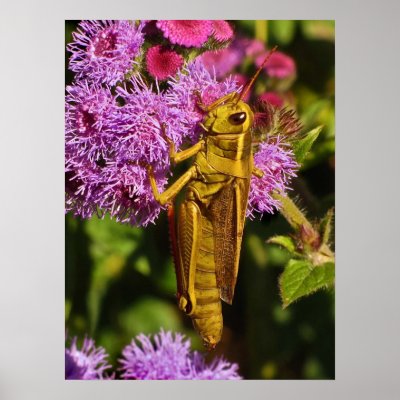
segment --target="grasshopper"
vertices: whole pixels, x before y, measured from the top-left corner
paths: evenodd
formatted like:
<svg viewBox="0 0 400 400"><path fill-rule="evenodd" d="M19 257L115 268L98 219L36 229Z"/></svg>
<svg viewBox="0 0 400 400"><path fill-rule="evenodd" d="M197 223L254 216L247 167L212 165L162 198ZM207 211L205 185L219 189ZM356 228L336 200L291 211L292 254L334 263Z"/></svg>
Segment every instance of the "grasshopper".
<svg viewBox="0 0 400 400"><path fill-rule="evenodd" d="M250 107L242 99L255 81L276 46L268 55L253 77L240 93L234 92L226 95L207 106L197 104L207 114L200 125L205 131L203 139L189 148L179 152L175 151L174 143L164 135L170 146L169 152L172 163L178 163L195 156L192 166L170 186L163 193L159 193L152 168L148 167L150 184L156 201L161 205L169 205L168 211L173 254L177 281L177 295L179 308L190 316L207 349L213 349L221 339L223 324L221 300L232 304L238 272L240 252L251 178L253 174L261 179L263 172L255 167L253 161L251 129L253 125L254 115ZM175 196L186 186L185 199L179 207L176 225L173 204Z"/></svg>

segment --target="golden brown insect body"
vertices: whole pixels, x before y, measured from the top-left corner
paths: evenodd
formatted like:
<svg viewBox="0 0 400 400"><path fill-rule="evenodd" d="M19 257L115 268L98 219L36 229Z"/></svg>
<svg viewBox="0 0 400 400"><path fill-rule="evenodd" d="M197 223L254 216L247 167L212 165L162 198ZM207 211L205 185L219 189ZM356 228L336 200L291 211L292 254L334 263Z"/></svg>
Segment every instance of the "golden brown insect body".
<svg viewBox="0 0 400 400"><path fill-rule="evenodd" d="M192 166L166 190L160 195L151 169L149 166L149 178L155 198L161 205L170 204L178 193L186 186L186 196L179 209L176 229L172 205L169 209L170 229L177 280L177 294L180 308L190 316L206 347L212 350L221 339L223 324L221 308L221 299L231 305L238 272L240 251L249 192L251 176L263 177L263 172L254 167L252 149L251 130L254 118L251 108L241 100L248 92L276 47L269 53L248 84L243 89L240 94L233 92L217 100L208 107L200 106L207 114L201 126L205 129L204 139L187 149L176 154L173 142L166 138L170 144L170 159L176 163L195 156Z"/></svg>
<svg viewBox="0 0 400 400"><path fill-rule="evenodd" d="M154 178L150 172L150 180L156 200L163 205L171 202L181 189L186 186L186 198L180 206L177 221L177 232L172 232L174 246L179 306L192 318L194 326L201 336L207 348L214 348L221 338L223 325L220 298L231 305L237 277L241 244L251 176L253 174L260 176L261 172L254 167L250 131L253 121L253 113L247 104L239 100L237 93L232 93L218 100L206 108L207 114L202 125L206 132L205 138L187 150L176 153L172 143L170 153L171 159L176 162L195 156L192 166L174 184L161 194L158 191Z"/></svg>

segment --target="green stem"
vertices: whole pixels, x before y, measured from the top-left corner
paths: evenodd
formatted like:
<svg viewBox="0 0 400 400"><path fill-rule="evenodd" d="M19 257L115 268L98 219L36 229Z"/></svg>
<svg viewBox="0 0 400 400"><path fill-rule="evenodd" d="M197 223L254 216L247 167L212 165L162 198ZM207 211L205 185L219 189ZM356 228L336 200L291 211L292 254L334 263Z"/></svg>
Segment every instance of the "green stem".
<svg viewBox="0 0 400 400"><path fill-rule="evenodd" d="M268 39L268 21L266 20L256 20L255 23L255 38L262 41L263 42L267 45Z"/></svg>
<svg viewBox="0 0 400 400"><path fill-rule="evenodd" d="M277 193L272 196L281 203L280 210L281 214L285 217L288 222L295 230L299 230L303 226L308 228L313 229L312 225L305 216L290 198Z"/></svg>
<svg viewBox="0 0 400 400"><path fill-rule="evenodd" d="M291 227L297 231L301 229L308 231L308 235L311 237L316 237L320 236L319 232L314 227L307 219L305 216L292 200L287 196L276 193L272 196L281 203L280 212L285 218L291 226ZM320 265L327 262L335 262L335 257L334 253L326 243L322 243L318 249L311 251L308 255L314 265Z"/></svg>

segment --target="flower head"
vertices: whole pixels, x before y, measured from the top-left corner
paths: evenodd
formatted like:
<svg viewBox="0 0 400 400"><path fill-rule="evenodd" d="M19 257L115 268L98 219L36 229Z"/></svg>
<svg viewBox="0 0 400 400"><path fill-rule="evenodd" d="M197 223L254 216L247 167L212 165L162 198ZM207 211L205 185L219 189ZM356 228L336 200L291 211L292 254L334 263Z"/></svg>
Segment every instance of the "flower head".
<svg viewBox="0 0 400 400"><path fill-rule="evenodd" d="M292 177L296 176L296 172L298 165L295 160L293 153L289 146L280 140L278 136L260 144L258 151L254 155L254 165L261 170L264 174L262 178L252 177L251 181L247 214L251 219L255 217L254 212L261 214L265 212L269 213L273 213L275 209L279 209L280 204L273 196L274 192L282 193L288 190L288 185Z"/></svg>
<svg viewBox="0 0 400 400"><path fill-rule="evenodd" d="M224 20L213 20L212 23L213 35L217 40L222 42L231 39L233 36L233 30L229 23Z"/></svg>
<svg viewBox="0 0 400 400"><path fill-rule="evenodd" d="M160 80L164 80L170 76L174 76L182 66L184 61L182 56L172 50L170 50L160 45L150 47L146 55L146 63L147 69L151 76L155 78Z"/></svg>
<svg viewBox="0 0 400 400"><path fill-rule="evenodd" d="M275 51L270 57L264 68L267 73L270 77L281 79L294 76L296 73L296 66L294 60L289 56L279 51ZM256 65L259 67L265 59L266 53L259 55L256 59Z"/></svg>
<svg viewBox="0 0 400 400"><path fill-rule="evenodd" d="M169 166L168 146L166 141L166 137L173 141L176 147L179 148L187 132L181 121L186 117L186 111L177 107L171 106L168 98L162 93L153 91L152 87L146 86L140 77L130 79L130 89L123 87L117 88L117 93L124 100L123 114L121 121L123 136L121 139L122 153L129 158L130 161L136 161L142 164L153 164Z"/></svg>
<svg viewBox="0 0 400 400"><path fill-rule="evenodd" d="M243 49L245 55L253 59L262 53L264 54L265 52L265 46L263 41L256 39L246 38L242 37L240 38L239 38L234 41L234 45L239 48Z"/></svg>
<svg viewBox="0 0 400 400"><path fill-rule="evenodd" d="M163 33L164 37L168 39L172 44L176 44L187 47L200 47L205 43L212 32L213 26L211 20L157 20L157 26Z"/></svg>
<svg viewBox="0 0 400 400"><path fill-rule="evenodd" d="M186 115L182 118L182 122L187 130L186 136L194 142L198 137L198 123L203 120L204 114L198 106L199 101L206 105L210 104L221 97L232 92L237 91L238 87L236 82L232 79L228 78L219 83L214 75L213 77L207 70L201 60L196 60L189 64L185 70L179 72L175 78L171 78L169 82L170 88L166 93L166 97L170 106L184 111Z"/></svg>
<svg viewBox="0 0 400 400"><path fill-rule="evenodd" d="M237 380L242 378L238 373L238 365L235 363L230 363L222 358L214 358L211 363L207 365L202 355L194 351L192 358L192 369L193 379L200 380Z"/></svg>
<svg viewBox="0 0 400 400"><path fill-rule="evenodd" d="M120 110L115 98L108 87L104 87L94 84L89 86L87 81L80 81L75 84L67 87L65 119L66 129L66 156L72 156L83 157L91 161L96 161L107 156L106 150L114 141L118 127L116 123Z"/></svg>
<svg viewBox="0 0 400 400"><path fill-rule="evenodd" d="M149 181L146 166L151 164L154 168L157 182L161 191L165 184L169 167L168 146L164 135L170 138L178 149L187 131L180 121L186 114L178 108L169 107L166 98L160 93L154 92L137 79L131 79L129 91L121 86L117 91L118 97L124 101L124 106L117 106L117 100L107 88L79 83L68 88L66 116L66 142L65 146L66 166L66 198L67 210L86 219L96 213L108 213L118 221L143 226L154 221L160 211L160 207L154 198Z"/></svg>
<svg viewBox="0 0 400 400"><path fill-rule="evenodd" d="M73 33L73 37L74 41L68 45L68 49L71 53L69 66L72 71L75 72L78 79L84 78L97 83L106 83L112 85L124 78L124 75L132 69L134 63L134 59L138 54L144 40L142 32L143 23L138 26L129 21L91 20L80 22L78 31Z"/></svg>
<svg viewBox="0 0 400 400"><path fill-rule="evenodd" d="M119 361L122 365L122 377L126 379L158 380L170 380L217 379L242 379L237 373L238 368L237 364L231 364L222 359L217 359L209 365L206 364L203 357L198 353L192 353L190 350L190 340L184 338L184 336L178 333L174 334L161 330L160 334L155 334L151 342L151 338L142 334L125 347L122 353L124 357Z"/></svg>
<svg viewBox="0 0 400 400"><path fill-rule="evenodd" d="M266 92L259 96L259 101L263 101L268 103L276 107L282 107L284 103L284 100L278 93L274 92Z"/></svg>
<svg viewBox="0 0 400 400"><path fill-rule="evenodd" d="M118 117L120 110L109 88L94 84L90 86L86 82L82 81L67 87L65 119L65 161L66 183L66 209L84 218L89 218L96 210L97 189L101 186L104 169L113 161L114 149L119 134Z"/></svg>
<svg viewBox="0 0 400 400"><path fill-rule="evenodd" d="M225 76L236 68L241 63L242 59L242 52L234 47L230 47L222 49L213 51L207 51L198 58L201 59L205 67L210 74L215 74L217 78L221 78Z"/></svg>
<svg viewBox="0 0 400 400"><path fill-rule="evenodd" d="M76 342L77 342L76 336L72 341L70 348L65 348L65 379L70 380L83 380L106 379L105 371L112 367L108 364L106 359L108 356L103 347L96 347L93 339L85 338L81 349L78 349Z"/></svg>

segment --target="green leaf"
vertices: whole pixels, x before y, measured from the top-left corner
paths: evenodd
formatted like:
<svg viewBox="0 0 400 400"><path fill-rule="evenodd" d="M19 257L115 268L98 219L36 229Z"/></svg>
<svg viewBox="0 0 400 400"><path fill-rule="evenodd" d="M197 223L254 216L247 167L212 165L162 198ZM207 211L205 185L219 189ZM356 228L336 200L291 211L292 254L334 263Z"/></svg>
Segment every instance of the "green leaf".
<svg viewBox="0 0 400 400"><path fill-rule="evenodd" d="M303 260L296 260L292 259L289 262L280 278L280 290L284 309L293 302L301 297L309 295L318 290L324 288L334 285L335 267L334 262L330 262L314 267L310 262Z"/></svg>
<svg viewBox="0 0 400 400"><path fill-rule="evenodd" d="M308 39L313 40L320 40L335 41L335 20L302 20L301 25L304 36Z"/></svg>
<svg viewBox="0 0 400 400"><path fill-rule="evenodd" d="M271 238L267 241L268 243L280 245L281 246L288 250L289 252L294 253L296 247L294 242L292 238L288 236L282 236L278 235Z"/></svg>
<svg viewBox="0 0 400 400"><path fill-rule="evenodd" d="M122 331L128 337L132 337L141 333L148 334L157 331L162 327L166 330L178 331L182 331L181 320L178 307L174 304L170 304L170 302L164 301L156 297L143 297L131 306L122 312L118 314L117 318Z"/></svg>
<svg viewBox="0 0 400 400"><path fill-rule="evenodd" d="M295 26L296 20L271 20L270 22L271 32L273 36L279 44L287 45L291 42L294 36L295 30Z"/></svg>
<svg viewBox="0 0 400 400"><path fill-rule="evenodd" d="M302 139L298 141L293 143L293 148L295 156L297 162L301 164L303 162L312 146L314 142L318 137L323 127L322 126L318 126L306 134L306 136Z"/></svg>

